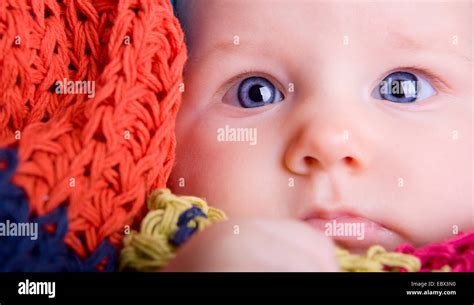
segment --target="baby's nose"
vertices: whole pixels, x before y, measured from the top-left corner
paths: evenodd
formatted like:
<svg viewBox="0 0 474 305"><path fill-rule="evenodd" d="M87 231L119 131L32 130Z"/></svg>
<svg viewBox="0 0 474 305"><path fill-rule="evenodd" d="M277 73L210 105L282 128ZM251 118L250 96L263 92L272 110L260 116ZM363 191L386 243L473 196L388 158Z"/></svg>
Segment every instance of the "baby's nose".
<svg viewBox="0 0 474 305"><path fill-rule="evenodd" d="M334 169L332 167L339 167L343 170L351 172L357 172L363 170L367 165L369 161L369 152L367 148L363 146L363 139L361 139L360 131L347 128L348 129L341 128L344 124L328 124L312 120L301 125L300 129L296 132L287 148L285 156L285 163L288 169L296 174L305 175L311 174L313 171Z"/></svg>

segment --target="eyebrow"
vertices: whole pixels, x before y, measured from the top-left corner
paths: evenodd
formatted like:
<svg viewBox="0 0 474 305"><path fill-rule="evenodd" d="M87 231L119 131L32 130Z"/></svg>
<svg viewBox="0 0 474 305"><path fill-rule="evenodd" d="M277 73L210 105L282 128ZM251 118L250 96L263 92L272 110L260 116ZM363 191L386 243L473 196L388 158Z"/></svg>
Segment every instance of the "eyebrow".
<svg viewBox="0 0 474 305"><path fill-rule="evenodd" d="M401 34L397 32L389 32L387 39L389 45L396 49L401 49L411 51L419 51L428 49L429 45L421 43L420 41L407 36ZM471 63L472 59L464 54L460 52L453 50L448 50L453 53L459 57L464 61Z"/></svg>
<svg viewBox="0 0 474 305"><path fill-rule="evenodd" d="M220 42L213 45L201 55L193 60L195 62L199 62L205 58L211 57L217 53L222 53L235 52L233 53L239 52L239 50L243 49L247 52L251 52L254 54L259 53L263 56L270 56L275 55L275 52L267 48L263 48L257 44L253 43L248 43L235 45L233 42Z"/></svg>
<svg viewBox="0 0 474 305"><path fill-rule="evenodd" d="M395 32L389 32L387 39L390 45L395 48L402 49L414 50L417 49L422 49L425 47L417 40L415 40L410 37L402 35L402 34Z"/></svg>
<svg viewBox="0 0 474 305"><path fill-rule="evenodd" d="M250 43L236 45L231 42L226 42L222 41L215 44L207 51L193 61L198 62L205 58L210 57L216 53L226 53L230 51L236 52L242 48L255 53L260 53L265 56L271 56L275 54L267 48L262 48L256 44ZM421 51L429 49L429 44L423 43L410 37L397 32L389 32L386 41L392 48L410 51ZM454 50L447 51L454 54L463 61L472 64L472 59L464 54Z"/></svg>
<svg viewBox="0 0 474 305"><path fill-rule="evenodd" d="M230 42L219 42L211 47L211 48L207 53L223 52L227 52L233 50L234 48L238 48L242 46L243 45L236 45ZM246 44L245 46L248 48L256 48L254 44Z"/></svg>

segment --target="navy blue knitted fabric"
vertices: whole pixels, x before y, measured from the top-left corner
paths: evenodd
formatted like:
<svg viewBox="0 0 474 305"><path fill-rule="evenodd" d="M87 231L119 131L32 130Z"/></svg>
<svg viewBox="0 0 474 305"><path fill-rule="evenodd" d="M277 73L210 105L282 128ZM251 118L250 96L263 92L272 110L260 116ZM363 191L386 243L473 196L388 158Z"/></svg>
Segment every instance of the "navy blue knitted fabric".
<svg viewBox="0 0 474 305"><path fill-rule="evenodd" d="M0 152L0 199L0 223L3 229L0 233L0 272L46 272L69 271L98 271L97 267L101 265L103 271L114 271L116 266L117 250L105 239L92 255L83 260L63 242L68 229L67 206L61 206L49 213L40 217L29 218L29 205L26 195L22 189L10 182L18 165L16 150L12 148L2 148ZM13 226L19 227L21 225L36 226L37 230L35 235L23 236L18 236L19 230L12 234L13 230L8 230Z"/></svg>

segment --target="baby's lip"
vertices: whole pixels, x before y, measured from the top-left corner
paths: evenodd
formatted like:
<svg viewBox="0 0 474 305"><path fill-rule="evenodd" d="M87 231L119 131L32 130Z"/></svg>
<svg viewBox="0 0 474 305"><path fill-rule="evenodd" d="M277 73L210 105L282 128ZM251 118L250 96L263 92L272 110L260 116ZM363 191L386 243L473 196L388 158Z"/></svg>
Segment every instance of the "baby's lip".
<svg viewBox="0 0 474 305"><path fill-rule="evenodd" d="M314 216L306 217L304 220L314 228L321 231L327 236L333 239L336 243L345 248L357 252L361 252L373 245L380 245L388 250L392 250L401 244L406 242L401 236L392 230L375 221L362 216L343 212L341 213L336 213L328 217Z"/></svg>

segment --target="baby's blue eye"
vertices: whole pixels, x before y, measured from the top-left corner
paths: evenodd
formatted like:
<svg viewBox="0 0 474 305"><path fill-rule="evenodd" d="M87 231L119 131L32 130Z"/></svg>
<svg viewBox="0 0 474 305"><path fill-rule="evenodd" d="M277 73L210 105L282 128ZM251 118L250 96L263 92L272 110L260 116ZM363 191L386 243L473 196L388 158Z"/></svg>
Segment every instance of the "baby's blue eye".
<svg viewBox="0 0 474 305"><path fill-rule="evenodd" d="M243 80L240 84L238 88L238 99L241 106L245 108L252 108L259 107L274 103L280 102L283 98L283 94L268 80L262 77L250 77Z"/></svg>
<svg viewBox="0 0 474 305"><path fill-rule="evenodd" d="M375 88L372 94L373 97L378 99L385 100L396 103L411 103L425 99L437 93L430 84L425 79L417 77L416 75L408 72L398 71L392 73L387 76L380 82L379 86Z"/></svg>

